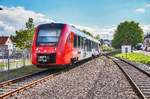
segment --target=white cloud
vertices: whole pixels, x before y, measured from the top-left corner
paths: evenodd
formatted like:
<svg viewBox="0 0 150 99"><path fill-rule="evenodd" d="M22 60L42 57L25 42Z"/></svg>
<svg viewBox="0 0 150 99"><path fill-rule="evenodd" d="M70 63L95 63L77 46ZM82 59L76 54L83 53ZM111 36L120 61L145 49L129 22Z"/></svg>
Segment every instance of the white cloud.
<svg viewBox="0 0 150 99"><path fill-rule="evenodd" d="M150 4L147 4L146 7L150 7Z"/></svg>
<svg viewBox="0 0 150 99"><path fill-rule="evenodd" d="M36 25L43 23L54 22L53 20L46 18L46 16L40 13L35 13L34 11L26 10L22 7L11 7L9 8L4 6L0 6L4 9L2 10L0 10L0 36L1 34L6 35L7 33L7 35L15 33L16 30L20 29L25 27L25 21L26 23L29 17L30 17L34 19L35 26Z"/></svg>
<svg viewBox="0 0 150 99"><path fill-rule="evenodd" d="M141 25L142 28L145 34L148 32L150 33L150 24L148 25Z"/></svg>
<svg viewBox="0 0 150 99"><path fill-rule="evenodd" d="M146 11L148 7L149 9L150 5L150 4L146 4L148 5L145 5L145 7L136 9L135 11L141 13L147 12Z"/></svg>
<svg viewBox="0 0 150 99"><path fill-rule="evenodd" d="M145 11L145 9L143 8L138 8L140 9L136 9L136 12L144 13Z"/></svg>
<svg viewBox="0 0 150 99"><path fill-rule="evenodd" d="M102 37L100 38L107 39L111 39L109 40L113 39L113 37L114 33L117 28L117 25L107 26L106 26L103 28L94 27L90 27L78 25L70 24L81 30L86 30L91 33L95 36L98 34ZM147 34L148 31L150 34L150 24L148 25L140 25L144 32L144 34Z"/></svg>
<svg viewBox="0 0 150 99"><path fill-rule="evenodd" d="M94 35L100 34L98 33L100 32L98 28L96 28L84 26L72 24L70 24L81 30L85 30L93 34Z"/></svg>
<svg viewBox="0 0 150 99"><path fill-rule="evenodd" d="M4 6L0 6L4 9L2 10L0 10L0 36L1 34L5 35L8 34L6 35L14 34L16 30L20 29L25 27L25 22L29 19L27 18L32 17L34 20L35 25L42 24L40 23L45 23L54 22L53 20L46 18L46 16L40 13L36 13L33 11L26 10L22 7L11 7L9 8ZM102 27L104 28L96 27L90 27L78 25L71 24L78 28L82 30L86 30L93 34L95 37L98 33L101 37L101 38L105 38L112 39L113 37L114 32L117 27L117 25L108 26ZM141 25L141 26L143 29L145 33L150 32L150 25Z"/></svg>
<svg viewBox="0 0 150 99"><path fill-rule="evenodd" d="M106 39L112 39L113 37L114 32L117 26L116 25L108 26L107 26L103 28L95 27L90 27L78 25L70 24L81 30L85 30L91 33L95 36L99 34L101 37L101 38Z"/></svg>
<svg viewBox="0 0 150 99"><path fill-rule="evenodd" d="M0 33L6 33L4 32L11 33L13 31L15 31L15 27L12 26L8 24L6 24L1 21L0 22L0 30L1 32Z"/></svg>
<svg viewBox="0 0 150 99"><path fill-rule="evenodd" d="M22 7L11 7L9 8L4 6L0 6L4 9L0 11L0 36L2 32L3 36L4 35L8 34L6 35L14 34L16 30L20 29L25 27L25 23L28 19L30 17L34 19L34 23L37 25L43 23L54 22L53 20L46 18L46 16L40 13L35 13L34 11L26 10ZM93 34L95 37L97 34L104 35L110 35L108 34L112 35L114 30L116 26L110 26L102 28L96 27L89 27L77 25L73 25L76 27L82 30L86 30Z"/></svg>

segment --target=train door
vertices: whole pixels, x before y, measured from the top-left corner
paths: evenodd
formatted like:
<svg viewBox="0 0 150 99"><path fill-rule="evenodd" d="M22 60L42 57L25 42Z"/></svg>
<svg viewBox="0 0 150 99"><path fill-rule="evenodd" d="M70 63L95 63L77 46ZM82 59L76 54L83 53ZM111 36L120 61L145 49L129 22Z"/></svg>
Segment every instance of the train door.
<svg viewBox="0 0 150 99"><path fill-rule="evenodd" d="M66 44L65 53L65 59L66 59L69 64L70 62L71 57L72 59L72 53L73 43L72 42L73 36L71 32L69 32L69 37L68 35Z"/></svg>

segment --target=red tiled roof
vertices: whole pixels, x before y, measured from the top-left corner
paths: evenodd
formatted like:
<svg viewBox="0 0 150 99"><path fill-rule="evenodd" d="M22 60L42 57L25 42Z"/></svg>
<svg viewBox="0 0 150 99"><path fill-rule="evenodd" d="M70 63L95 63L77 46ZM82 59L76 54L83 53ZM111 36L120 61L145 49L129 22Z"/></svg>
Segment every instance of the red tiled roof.
<svg viewBox="0 0 150 99"><path fill-rule="evenodd" d="M7 40L9 37L7 36L0 36L0 43L1 45L5 44Z"/></svg>
<svg viewBox="0 0 150 99"><path fill-rule="evenodd" d="M122 45L133 45L131 43L126 40L127 41L123 41Z"/></svg>

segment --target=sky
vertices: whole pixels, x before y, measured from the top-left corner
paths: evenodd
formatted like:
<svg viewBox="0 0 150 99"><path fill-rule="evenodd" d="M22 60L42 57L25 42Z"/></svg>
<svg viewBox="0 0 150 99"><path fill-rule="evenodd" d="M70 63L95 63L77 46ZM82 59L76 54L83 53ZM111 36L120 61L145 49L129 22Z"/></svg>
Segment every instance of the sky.
<svg viewBox="0 0 150 99"><path fill-rule="evenodd" d="M36 26L43 23L56 22L60 22L74 25L75 26L80 29L85 29L95 35L99 34L102 38L108 39L112 39L113 37L114 32L118 24L125 21L133 21L138 22L143 29L145 34L150 31L150 0L0 0L0 5L3 9L4 10L0 10L0 34L5 35L15 34L15 31L25 27L25 23L29 17L35 18L34 19L35 26Z"/></svg>

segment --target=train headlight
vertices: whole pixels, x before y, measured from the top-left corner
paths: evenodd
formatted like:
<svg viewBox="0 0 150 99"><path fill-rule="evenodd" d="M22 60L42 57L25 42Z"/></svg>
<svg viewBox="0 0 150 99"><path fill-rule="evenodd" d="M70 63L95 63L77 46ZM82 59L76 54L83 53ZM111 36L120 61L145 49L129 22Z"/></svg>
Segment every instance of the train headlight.
<svg viewBox="0 0 150 99"><path fill-rule="evenodd" d="M49 51L52 52L56 51L56 48L55 48L51 50Z"/></svg>
<svg viewBox="0 0 150 99"><path fill-rule="evenodd" d="M34 49L38 52L40 52L40 50L38 48Z"/></svg>

